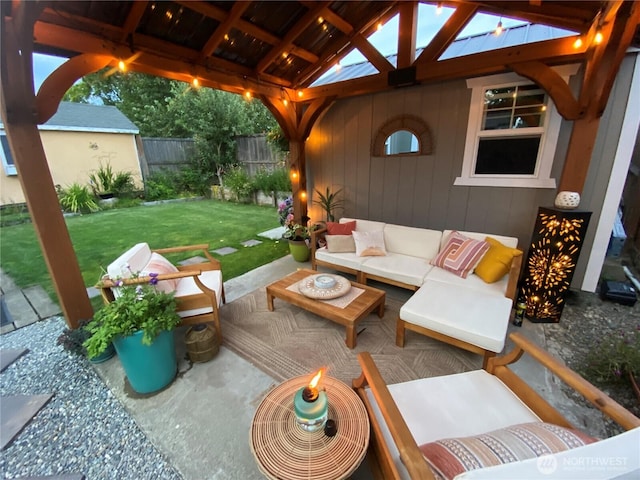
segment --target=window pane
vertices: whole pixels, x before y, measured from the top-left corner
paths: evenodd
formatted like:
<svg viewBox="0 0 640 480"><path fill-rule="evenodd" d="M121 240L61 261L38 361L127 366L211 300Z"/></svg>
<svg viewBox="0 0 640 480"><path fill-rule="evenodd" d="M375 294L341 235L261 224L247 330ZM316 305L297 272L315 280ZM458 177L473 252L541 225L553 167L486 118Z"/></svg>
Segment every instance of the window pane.
<svg viewBox="0 0 640 480"><path fill-rule="evenodd" d="M511 127L511 110L500 110L496 111L490 111L485 113L485 117L483 123L483 130L487 130L508 129Z"/></svg>
<svg viewBox="0 0 640 480"><path fill-rule="evenodd" d="M506 175L511 174L534 175L540 142L540 136L533 137L505 138L484 138L480 140L475 168L475 174L502 174Z"/></svg>
<svg viewBox="0 0 640 480"><path fill-rule="evenodd" d="M485 109L487 110L499 108L510 108L513 104L513 99L516 92L516 87L505 87L507 88L491 89L485 90Z"/></svg>
<svg viewBox="0 0 640 480"><path fill-rule="evenodd" d="M0 141L6 163L8 165L14 165L14 163L9 145L8 138L4 135L0 135Z"/></svg>
<svg viewBox="0 0 640 480"><path fill-rule="evenodd" d="M531 105L542 105L546 103L546 93L539 87L535 85L524 85L517 88L516 102L516 106Z"/></svg>
<svg viewBox="0 0 640 480"><path fill-rule="evenodd" d="M416 136L412 132L405 130L399 130L390 135L385 142L385 153L388 155L407 153L415 153L419 151L418 140Z"/></svg>
<svg viewBox="0 0 640 480"><path fill-rule="evenodd" d="M542 126L543 118L544 114L540 110L539 108L536 109L524 108L522 109L517 109L514 114L513 124L513 128L527 128L538 127Z"/></svg>

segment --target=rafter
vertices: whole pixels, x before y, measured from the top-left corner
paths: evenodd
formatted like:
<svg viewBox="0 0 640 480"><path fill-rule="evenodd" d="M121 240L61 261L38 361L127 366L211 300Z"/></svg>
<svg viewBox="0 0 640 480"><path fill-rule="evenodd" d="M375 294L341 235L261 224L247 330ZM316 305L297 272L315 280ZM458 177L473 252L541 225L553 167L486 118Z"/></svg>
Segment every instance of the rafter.
<svg viewBox="0 0 640 480"><path fill-rule="evenodd" d="M149 2L147 1L138 1L132 3L131 9L123 26L119 40L121 41L125 41L129 35L133 33L137 27L146 9Z"/></svg>
<svg viewBox="0 0 640 480"><path fill-rule="evenodd" d="M400 4L399 11L398 45L397 68L403 68L411 66L415 60L416 48L418 5L418 1L405 1Z"/></svg>
<svg viewBox="0 0 640 480"><path fill-rule="evenodd" d="M228 16L220 24L211 36L201 51L201 58L205 58L211 55L217 48L228 33L235 22L239 19L249 6L250 2L235 2Z"/></svg>
<svg viewBox="0 0 640 480"><path fill-rule="evenodd" d="M467 24L477 11L477 6L469 4L459 4L455 11L422 52L415 63L419 64L437 60L455 39L459 33Z"/></svg>

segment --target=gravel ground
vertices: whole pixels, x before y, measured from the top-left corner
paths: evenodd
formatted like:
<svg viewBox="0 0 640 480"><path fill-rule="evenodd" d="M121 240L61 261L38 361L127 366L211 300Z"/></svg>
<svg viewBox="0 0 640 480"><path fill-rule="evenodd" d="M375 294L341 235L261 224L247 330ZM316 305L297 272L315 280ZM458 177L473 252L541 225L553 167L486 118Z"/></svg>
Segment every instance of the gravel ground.
<svg viewBox="0 0 640 480"><path fill-rule="evenodd" d="M543 324L547 350L564 361L571 369L579 373L631 412L640 417L640 400L635 395L629 382L623 381L612 384L603 383L589 377L586 360L588 353L599 345L602 340L612 336L617 336L624 331L634 331L640 327L640 300L632 307L604 300L594 293L571 291L566 299L565 306L559 323ZM578 404L589 405L584 399L562 383L564 392ZM621 428L611 420L604 420L608 436L622 432ZM594 408L594 414L599 415L598 411Z"/></svg>
<svg viewBox="0 0 640 480"><path fill-rule="evenodd" d="M181 479L180 475L155 448L99 377L86 358L71 355L55 343L64 326L62 317L54 317L1 336L0 345L3 349L29 348L29 352L21 357L0 374L0 392L1 396L20 395L54 394L52 398L2 453L0 460L0 474L6 479L35 476L83 473L88 480L117 479Z"/></svg>

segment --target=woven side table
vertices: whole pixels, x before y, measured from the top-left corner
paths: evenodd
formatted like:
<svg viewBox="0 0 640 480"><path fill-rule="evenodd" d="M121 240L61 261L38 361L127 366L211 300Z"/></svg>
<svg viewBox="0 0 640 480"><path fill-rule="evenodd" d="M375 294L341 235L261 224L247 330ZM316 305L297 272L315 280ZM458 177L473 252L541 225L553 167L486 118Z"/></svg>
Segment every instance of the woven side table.
<svg viewBox="0 0 640 480"><path fill-rule="evenodd" d="M312 479L317 480L335 480L347 478L356 470L366 455L370 433L370 426L366 410L359 397L349 386L332 377L324 377L320 383L326 390L329 406L329 418L335 420L337 425L337 434L332 437L327 437L322 429L316 432L307 432L297 425L293 408L294 393L300 388L308 384L310 377L307 375L293 378L277 386L266 395L256 410L250 431L250 446L260 469L268 478L286 480Z"/></svg>

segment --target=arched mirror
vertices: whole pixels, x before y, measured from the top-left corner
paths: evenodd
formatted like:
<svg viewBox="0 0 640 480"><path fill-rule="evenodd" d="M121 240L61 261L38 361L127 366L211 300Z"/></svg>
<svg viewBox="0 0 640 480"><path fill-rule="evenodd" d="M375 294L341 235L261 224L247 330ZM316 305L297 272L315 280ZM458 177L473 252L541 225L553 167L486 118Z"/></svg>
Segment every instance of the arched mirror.
<svg viewBox="0 0 640 480"><path fill-rule="evenodd" d="M379 128L373 140L372 147L372 156L416 155L428 155L433 153L433 146L431 134L427 125L421 118L410 115L401 115L390 120Z"/></svg>
<svg viewBox="0 0 640 480"><path fill-rule="evenodd" d="M419 145L418 138L411 132L407 130L399 130L390 135L385 142L385 155L391 155L409 153L419 153Z"/></svg>

